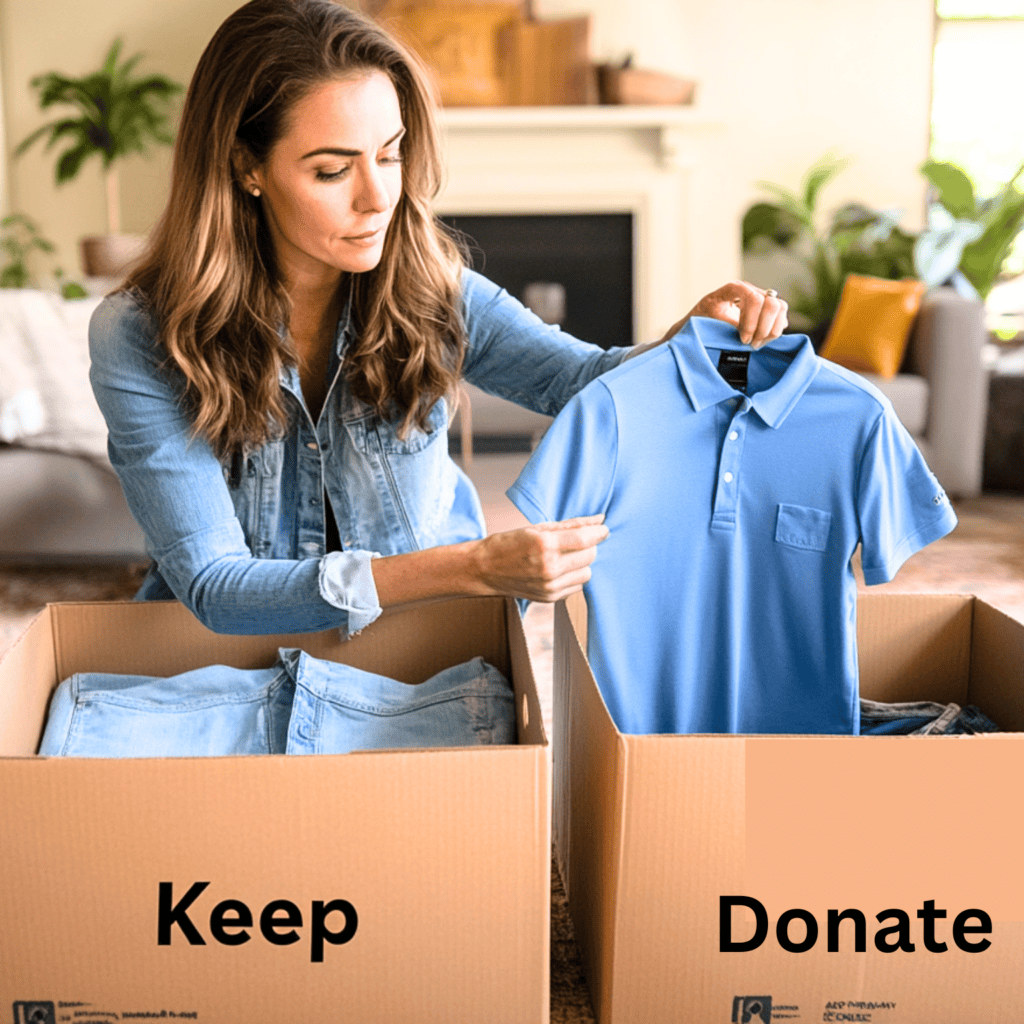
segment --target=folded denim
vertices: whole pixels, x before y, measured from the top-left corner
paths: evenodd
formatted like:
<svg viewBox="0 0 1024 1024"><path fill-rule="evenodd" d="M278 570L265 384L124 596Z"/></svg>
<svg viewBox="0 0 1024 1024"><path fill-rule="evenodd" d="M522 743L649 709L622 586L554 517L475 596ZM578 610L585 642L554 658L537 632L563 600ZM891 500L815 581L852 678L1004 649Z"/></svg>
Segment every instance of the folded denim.
<svg viewBox="0 0 1024 1024"><path fill-rule="evenodd" d="M441 672L421 684L411 685L348 666L318 660L297 649L281 652L295 681L295 692L286 750L288 754L344 753L355 750L431 747L448 747L515 743L515 721L513 692L502 674L479 657Z"/></svg>
<svg viewBox="0 0 1024 1024"><path fill-rule="evenodd" d="M997 732L1001 729L974 705L961 706L955 703L917 702L890 703L876 702L860 698L860 735L958 735Z"/></svg>
<svg viewBox="0 0 1024 1024"><path fill-rule="evenodd" d="M158 757L268 754L285 750L293 686L287 667L279 663L268 669L240 669L218 664L168 677L140 676L105 673L78 673L63 681L54 692L39 754L49 756L104 757Z"/></svg>
<svg viewBox="0 0 1024 1024"><path fill-rule="evenodd" d="M515 743L514 695L506 678L480 657L440 672L422 684L412 685L311 656L297 649L281 648L274 667L244 670L216 664L170 677L136 676L105 673L77 673L62 682L55 692L38 754L46 756L107 757L179 757L303 753L344 753L352 750Z"/></svg>

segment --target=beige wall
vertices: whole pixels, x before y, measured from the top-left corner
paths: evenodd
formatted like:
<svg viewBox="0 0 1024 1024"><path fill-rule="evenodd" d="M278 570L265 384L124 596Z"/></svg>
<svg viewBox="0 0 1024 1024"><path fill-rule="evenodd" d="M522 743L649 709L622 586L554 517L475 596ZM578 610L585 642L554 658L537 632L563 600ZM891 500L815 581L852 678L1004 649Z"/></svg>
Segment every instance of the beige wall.
<svg viewBox="0 0 1024 1024"><path fill-rule="evenodd" d="M633 51L637 64L696 77L700 81L699 103L724 124L716 139L729 171L718 177L707 201L739 210L760 195L754 183L760 178L796 186L808 164L834 146L855 162L821 197L825 210L850 199L905 209L907 225L920 224L925 186L916 169L927 154L933 0L533 0L538 16L553 17L589 11L593 15L595 57L612 60ZM143 51L149 56L143 66L187 81L207 39L221 19L239 4L233 0L0 0L0 64L8 150L41 121L27 82L32 75L54 68L77 73L97 66L114 35L123 34L128 52ZM45 232L59 243L66 269L77 269L76 239L105 229L99 164L86 168L79 179L57 190L52 183L52 161L40 146L8 167L8 203L39 220ZM122 170L125 229L144 232L151 226L165 198L169 150L146 160L131 157ZM721 243L734 249L737 274L741 269L734 239ZM755 276L764 268L746 267Z"/></svg>
<svg viewBox="0 0 1024 1024"><path fill-rule="evenodd" d="M534 0L537 14L552 17L588 9L593 15L593 46L596 58L613 60L633 52L635 64L697 78L700 104L727 125L719 137L724 165L731 168L707 199L740 211L764 195L754 184L763 179L796 188L807 166L832 147L854 161L823 193L818 207L825 213L849 200L904 210L906 226L920 227L924 214L925 181L916 170L926 158L929 141L930 82L934 16L934 0L642 0ZM758 258L738 262L738 270L756 283L786 285L783 265L773 266Z"/></svg>

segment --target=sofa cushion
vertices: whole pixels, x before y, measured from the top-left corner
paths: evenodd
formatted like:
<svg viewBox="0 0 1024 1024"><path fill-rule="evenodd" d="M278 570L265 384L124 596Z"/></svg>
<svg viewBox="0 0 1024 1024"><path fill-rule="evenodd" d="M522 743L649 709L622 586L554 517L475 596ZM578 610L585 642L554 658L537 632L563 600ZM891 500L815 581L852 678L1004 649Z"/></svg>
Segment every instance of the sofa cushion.
<svg viewBox="0 0 1024 1024"><path fill-rule="evenodd" d="M823 357L859 372L868 372L887 378L895 377L902 362L912 326L925 290L924 283L914 280L893 281L850 273L845 280L839 305L821 351Z"/></svg>
<svg viewBox="0 0 1024 1024"><path fill-rule="evenodd" d="M29 289L0 289L0 440L25 446L85 456L110 469L106 448L107 428L89 384L88 322L101 300L99 296L66 301L56 294Z"/></svg>

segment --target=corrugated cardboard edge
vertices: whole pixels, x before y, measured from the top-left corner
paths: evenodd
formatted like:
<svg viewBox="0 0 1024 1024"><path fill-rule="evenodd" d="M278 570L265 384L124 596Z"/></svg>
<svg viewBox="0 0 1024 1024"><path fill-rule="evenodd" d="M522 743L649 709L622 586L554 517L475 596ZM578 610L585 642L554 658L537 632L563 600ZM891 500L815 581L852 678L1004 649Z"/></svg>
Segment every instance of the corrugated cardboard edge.
<svg viewBox="0 0 1024 1024"><path fill-rule="evenodd" d="M9 752L10 756L32 757L38 747L42 732L40 722L44 720L51 695L46 681L55 679L57 659L52 630L52 618L49 605L34 618L7 652L2 660L4 669L4 684L0 686L0 751Z"/></svg>
<svg viewBox="0 0 1024 1024"><path fill-rule="evenodd" d="M533 862L538 865L538 876L534 883L535 891L541 895L544 919L550 922L550 855L552 847L551 809L552 801L552 752L547 737L521 615L517 603L510 599L505 599L505 623L510 657L518 667L516 675L517 697L516 704L519 743L534 744L534 821L540 823L536 836L538 848L533 851ZM537 975L543 979L543 990L539 995L543 1011L538 1024L548 1024L550 1013L550 927L544 929Z"/></svg>
<svg viewBox="0 0 1024 1024"><path fill-rule="evenodd" d="M597 1019L608 1019L614 996L615 945L620 911L619 902L600 898L601 893L619 893L615 881L619 877L623 856L627 745L615 728L596 687L574 623L587 621L583 594L575 594L555 608L555 673L554 746L555 768L554 819L556 857L566 886L567 897ZM584 772L590 777L587 786L580 781Z"/></svg>
<svg viewBox="0 0 1024 1024"><path fill-rule="evenodd" d="M971 670L970 702L978 706L1004 730L1024 733L1024 707L1019 696L1024 692L1024 634L1017 621L982 599L975 597Z"/></svg>

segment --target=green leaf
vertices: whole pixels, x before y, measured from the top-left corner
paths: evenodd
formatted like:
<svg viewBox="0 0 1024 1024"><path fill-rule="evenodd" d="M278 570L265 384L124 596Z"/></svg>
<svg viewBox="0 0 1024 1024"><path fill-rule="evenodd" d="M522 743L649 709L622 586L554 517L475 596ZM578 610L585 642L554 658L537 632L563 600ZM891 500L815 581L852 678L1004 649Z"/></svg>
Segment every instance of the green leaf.
<svg viewBox="0 0 1024 1024"><path fill-rule="evenodd" d="M134 68L144 57L144 53L138 53L127 59L120 67L114 70L111 79L114 88L123 87L122 83L127 83L130 75Z"/></svg>
<svg viewBox="0 0 1024 1024"><path fill-rule="evenodd" d="M966 220L976 216L977 210L975 194L973 184L965 172L955 164L928 160L921 166L920 171L937 191L937 200L958 220Z"/></svg>
<svg viewBox="0 0 1024 1024"><path fill-rule="evenodd" d="M757 203L750 207L745 214L742 223L742 246L744 251L748 251L756 240L764 238L781 247L787 247L803 230L803 224L787 210L775 204Z"/></svg>
<svg viewBox="0 0 1024 1024"><path fill-rule="evenodd" d="M64 152L59 159L57 166L56 177L58 184L71 180L76 177L84 160L99 150L87 143L82 143Z"/></svg>
<svg viewBox="0 0 1024 1024"><path fill-rule="evenodd" d="M961 260L965 247L980 236L982 232L981 226L972 220L956 220L950 228L927 229L918 236L914 246L913 259L916 276L929 288L937 287L949 279L961 264Z"/></svg>
<svg viewBox="0 0 1024 1024"><path fill-rule="evenodd" d="M102 72L109 77L113 75L116 67L118 57L120 53L123 43L122 39L118 37L113 42L105 58L102 68Z"/></svg>
<svg viewBox="0 0 1024 1024"><path fill-rule="evenodd" d="M80 144L87 140L87 133L82 130L82 121L68 119L51 123L48 127L50 134L45 147L48 150L64 137L72 136Z"/></svg>
<svg viewBox="0 0 1024 1024"><path fill-rule="evenodd" d="M991 221L985 226L982 235L964 248L959 268L983 298L987 297L998 278L1004 263L1024 225L1024 196L1014 189L1007 189L991 216Z"/></svg>
<svg viewBox="0 0 1024 1024"><path fill-rule="evenodd" d="M807 209L802 200L797 194L785 188L766 181L760 181L756 183L762 190L767 191L776 197L779 205L809 230L813 231L813 223L811 212Z"/></svg>
<svg viewBox="0 0 1024 1024"><path fill-rule="evenodd" d="M803 204L813 217L820 190L850 164L850 159L838 156L832 153L826 153L811 167L805 176L803 183Z"/></svg>
<svg viewBox="0 0 1024 1024"><path fill-rule="evenodd" d="M12 264L0 270L0 288L23 288L27 286L28 282L28 275L27 270L22 264Z"/></svg>
<svg viewBox="0 0 1024 1024"><path fill-rule="evenodd" d="M60 289L63 299L71 299L88 298L88 293L78 282L67 282L62 284Z"/></svg>

